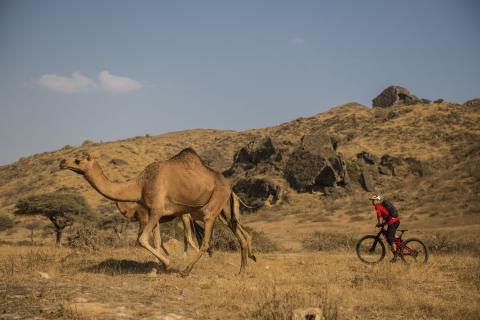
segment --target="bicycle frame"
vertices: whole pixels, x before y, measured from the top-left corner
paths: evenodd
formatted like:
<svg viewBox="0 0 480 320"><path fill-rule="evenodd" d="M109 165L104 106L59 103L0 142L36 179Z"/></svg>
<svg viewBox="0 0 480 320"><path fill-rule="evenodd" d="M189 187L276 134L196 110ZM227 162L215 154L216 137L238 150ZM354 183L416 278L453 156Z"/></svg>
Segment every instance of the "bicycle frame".
<svg viewBox="0 0 480 320"><path fill-rule="evenodd" d="M401 231L400 235L397 237L395 237L395 240L396 252L400 257L403 256L412 256L416 257L418 256L418 252L416 250L412 249L405 245L402 247L403 240L402 237L405 231ZM387 233L387 232L385 228L385 223L383 223L379 232L378 233L370 251L373 252L375 249L378 242L381 241L381 237L383 234L383 237L388 244Z"/></svg>

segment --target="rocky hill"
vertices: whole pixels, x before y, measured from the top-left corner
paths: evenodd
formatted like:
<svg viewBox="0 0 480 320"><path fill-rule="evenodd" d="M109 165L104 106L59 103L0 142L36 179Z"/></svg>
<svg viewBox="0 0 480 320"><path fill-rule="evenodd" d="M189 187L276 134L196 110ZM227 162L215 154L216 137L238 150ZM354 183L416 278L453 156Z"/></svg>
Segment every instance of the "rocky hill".
<svg viewBox="0 0 480 320"><path fill-rule="evenodd" d="M82 193L91 205L101 211L109 202L96 193L80 176L57 169L61 159L86 150L96 158L109 178L120 181L134 177L148 164L154 161L168 159L186 147L194 148L211 167L225 173L248 203L263 206L260 210L244 216L248 223L269 233L274 237L299 240L304 233L320 228L350 229L352 224L361 226L371 224L372 213L365 196L371 191L383 192L397 203L403 216L413 222L433 221L437 228L478 225L480 214L480 174L477 168L480 161L480 109L475 99L463 105L441 101L431 102L425 99L406 99L393 99L392 105L372 108L355 103L347 103L310 117L303 117L276 126L239 132L203 129L175 132L157 136L143 136L117 141L101 143L86 141L79 147L66 146L60 150L38 154L21 159L12 164L0 167L0 214L11 214L18 199L31 195L60 190ZM287 234L292 222L304 226L292 236Z"/></svg>

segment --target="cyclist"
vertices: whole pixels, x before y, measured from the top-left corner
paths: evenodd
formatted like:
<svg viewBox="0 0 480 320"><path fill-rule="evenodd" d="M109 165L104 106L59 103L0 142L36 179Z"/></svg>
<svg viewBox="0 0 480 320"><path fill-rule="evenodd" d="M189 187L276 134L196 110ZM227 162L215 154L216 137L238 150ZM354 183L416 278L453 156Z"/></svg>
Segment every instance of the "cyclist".
<svg viewBox="0 0 480 320"><path fill-rule="evenodd" d="M376 211L377 217L377 227L382 227L382 220L388 225L387 230L387 238L388 244L393 255L391 262L396 262L398 255L397 251L394 246L395 242L395 237L396 231L400 224L398 213L394 207L390 203L386 203L381 195L374 195L369 198L374 206ZM390 211L384 206L390 207Z"/></svg>

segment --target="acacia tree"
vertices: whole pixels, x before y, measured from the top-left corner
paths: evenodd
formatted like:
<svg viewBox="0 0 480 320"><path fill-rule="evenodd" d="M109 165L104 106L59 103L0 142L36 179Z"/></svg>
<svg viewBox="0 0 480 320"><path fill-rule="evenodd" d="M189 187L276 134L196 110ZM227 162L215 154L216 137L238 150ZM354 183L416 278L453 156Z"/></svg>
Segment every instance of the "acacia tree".
<svg viewBox="0 0 480 320"><path fill-rule="evenodd" d="M18 201L16 205L16 214L37 215L37 214L45 216L51 221L54 226L56 235L56 244L60 245L64 229L73 224L73 223L78 217L91 215L92 210L83 196L69 193L57 192L32 196Z"/></svg>

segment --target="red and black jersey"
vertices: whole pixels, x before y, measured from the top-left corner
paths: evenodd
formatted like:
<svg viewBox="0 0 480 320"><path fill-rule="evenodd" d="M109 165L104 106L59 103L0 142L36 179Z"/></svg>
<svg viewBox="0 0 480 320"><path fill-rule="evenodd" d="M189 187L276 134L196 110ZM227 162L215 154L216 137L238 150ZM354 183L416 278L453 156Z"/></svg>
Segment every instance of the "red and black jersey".
<svg viewBox="0 0 480 320"><path fill-rule="evenodd" d="M399 220L399 217L392 217L386 208L381 204L375 204L375 208L377 215L377 217L381 218L385 221L386 221L389 226Z"/></svg>

